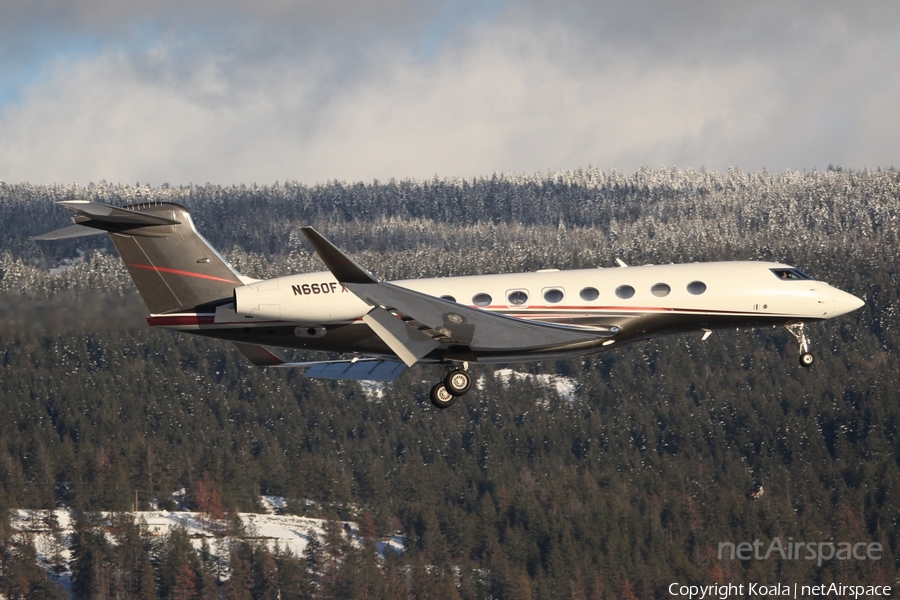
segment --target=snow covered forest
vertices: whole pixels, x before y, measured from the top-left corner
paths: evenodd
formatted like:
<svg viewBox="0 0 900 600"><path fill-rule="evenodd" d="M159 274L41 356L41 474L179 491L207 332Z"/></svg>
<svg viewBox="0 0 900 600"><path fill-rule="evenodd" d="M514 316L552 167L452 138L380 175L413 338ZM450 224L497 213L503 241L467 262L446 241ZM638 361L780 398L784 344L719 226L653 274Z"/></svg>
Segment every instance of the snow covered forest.
<svg viewBox="0 0 900 600"><path fill-rule="evenodd" d="M407 551L387 562L348 561L342 570L325 573L305 563L301 571L307 597L405 598L428 589L432 598L656 598L674 581L895 583L900 565L900 394L897 323L900 174L895 169L855 171L830 168L826 172L726 173L644 169L630 174L593 169L531 175L497 175L477 179L220 187L0 185L0 510L68 508L78 511L126 511L135 500L148 509L176 490L212 480L228 511L256 511L259 495L312 500L328 515L297 508L299 516L358 519L348 505L367 513L378 537L402 531ZM324 268L296 230L309 223L386 279L561 268L609 267L619 258L630 264L753 259L783 261L867 300L864 309L808 329L819 362L809 371L798 368L795 341L782 329L717 333L705 342L689 335L652 341L583 359L511 366L534 377L485 377L483 386L443 413L430 407L428 387L413 371L376 393L353 382L324 382L251 367L229 344L147 329L143 307L105 235L47 244L29 238L69 224L69 214L53 201L87 199L118 205L142 201L174 201L188 206L200 232L245 275L261 278ZM879 542L885 554L879 561L720 560L718 543L776 537L821 541ZM9 519L0 519L0 569L9 569L27 550L27 540ZM575 390L564 395L536 375L564 375ZM172 597L155 562L151 597ZM209 588L228 597L244 597L224 582ZM112 553L97 561L115 565Z"/></svg>
<svg viewBox="0 0 900 600"><path fill-rule="evenodd" d="M67 212L51 205L56 200L87 199L119 205L136 202L173 201L187 206L204 236L251 276L262 277L319 268L295 228L311 224L390 278L514 271L551 265L561 268L608 266L616 255L631 263L657 263L739 258L793 260L814 272L819 257L839 246L849 251L848 260L861 259L900 240L898 216L898 174L894 170L768 174L731 171L726 174L675 170L643 170L630 174L592 170L529 176L500 175L472 180L395 181L369 184L333 184L310 187L295 183L270 186L159 188L107 185L42 187L0 184L0 217L4 222L2 245L5 290L20 285L48 288L118 282L125 271L104 260L56 282L24 267L37 266L43 274L62 260L75 258L75 249L112 251L103 235L92 242L38 245L28 238L69 222Z"/></svg>

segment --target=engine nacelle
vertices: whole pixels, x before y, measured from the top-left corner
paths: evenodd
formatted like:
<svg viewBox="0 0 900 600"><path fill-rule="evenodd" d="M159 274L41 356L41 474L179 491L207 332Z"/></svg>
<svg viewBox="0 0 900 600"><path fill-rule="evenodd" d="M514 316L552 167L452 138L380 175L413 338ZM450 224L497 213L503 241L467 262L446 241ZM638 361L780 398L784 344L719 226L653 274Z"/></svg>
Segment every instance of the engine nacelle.
<svg viewBox="0 0 900 600"><path fill-rule="evenodd" d="M320 272L287 276L253 283L235 288L234 293L235 313L241 316L274 320L314 324L355 321L365 315L371 308L336 280L330 272Z"/></svg>

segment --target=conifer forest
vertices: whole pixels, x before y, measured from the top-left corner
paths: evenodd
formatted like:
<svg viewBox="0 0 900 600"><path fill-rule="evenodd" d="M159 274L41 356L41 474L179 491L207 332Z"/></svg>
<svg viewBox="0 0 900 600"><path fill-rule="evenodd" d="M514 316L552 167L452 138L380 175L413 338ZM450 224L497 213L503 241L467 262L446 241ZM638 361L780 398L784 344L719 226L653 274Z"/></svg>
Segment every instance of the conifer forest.
<svg viewBox="0 0 900 600"><path fill-rule="evenodd" d="M900 279L900 173L893 169L853 170L830 167L826 171L772 173L642 169L632 174L594 169L462 179L256 186L0 185L0 598L94 598L647 599L668 597L670 584L800 582L897 586L900 561ZM665 337L582 358L505 366L519 375L498 377L499 367L477 366L478 387L445 412L429 404L430 376L412 368L390 386L307 379L300 371L253 367L230 343L147 328L144 307L106 235L49 243L30 238L69 224L70 213L52 202L82 198L119 206L147 200L185 204L203 236L243 273L257 279L325 269L297 229L310 224L385 279L598 267L722 260L772 260L789 264L867 301L861 310L806 328L818 361L812 369L799 368L795 340L782 327ZM175 508L173 494L184 489L183 509L207 511L212 488L230 541L225 566L195 548L184 529L154 539L142 535L134 510ZM243 535L233 514L259 511L260 496L284 497L289 514L325 519L324 533L303 557ZM878 560L737 559L719 554L720 544L773 539L881 544ZM71 534L63 542L71 555L70 585L63 588L12 517L14 509L69 509L74 518ZM377 552L377 541L392 534L404 537L403 552ZM350 539L340 522L359 522L359 535ZM327 358L293 351L296 360Z"/></svg>

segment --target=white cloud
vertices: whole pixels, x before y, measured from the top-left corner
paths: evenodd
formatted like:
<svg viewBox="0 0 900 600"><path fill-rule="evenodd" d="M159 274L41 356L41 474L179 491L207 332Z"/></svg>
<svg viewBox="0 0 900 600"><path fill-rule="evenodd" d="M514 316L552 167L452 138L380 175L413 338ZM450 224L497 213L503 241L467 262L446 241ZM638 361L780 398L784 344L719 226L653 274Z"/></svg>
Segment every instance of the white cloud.
<svg viewBox="0 0 900 600"><path fill-rule="evenodd" d="M319 168L327 171L329 163L340 164L340 157L362 153L357 168L365 168L367 178L400 173L413 176L482 174L498 170L530 171L593 165L631 169L645 163L665 165L681 148L699 145L702 139L723 141L752 135L767 118L773 103L758 97L758 90L770 88L767 71L749 60L726 69L677 67L645 69L620 63L618 55L606 65L584 64L542 37L519 36L517 31L492 31L432 65L396 65L365 82L354 94L339 98L327 121L333 124L316 145L326 151Z"/></svg>
<svg viewBox="0 0 900 600"><path fill-rule="evenodd" d="M370 32L336 45L285 37L291 28L227 28L221 40L170 29L142 48L109 43L93 53L50 64L19 100L0 111L0 180L42 183L75 181L264 183L291 178L307 182L489 174L494 171L533 171L593 166L631 170L641 165L748 169L822 168L830 163L862 167L892 164L898 125L893 109L900 98L900 77L887 67L898 59L895 31L882 25L863 37L861 23L831 9L805 21L797 11L785 13L772 40L754 40L775 10L769 6L738 17L711 8L705 23L685 14L669 15L669 26L679 28L665 41L666 20L650 11L641 21L635 14L607 13L572 2L556 13L511 9L441 34L425 56L420 42ZM337 5L331 17L354 4ZM708 37L691 42L709 26Z"/></svg>

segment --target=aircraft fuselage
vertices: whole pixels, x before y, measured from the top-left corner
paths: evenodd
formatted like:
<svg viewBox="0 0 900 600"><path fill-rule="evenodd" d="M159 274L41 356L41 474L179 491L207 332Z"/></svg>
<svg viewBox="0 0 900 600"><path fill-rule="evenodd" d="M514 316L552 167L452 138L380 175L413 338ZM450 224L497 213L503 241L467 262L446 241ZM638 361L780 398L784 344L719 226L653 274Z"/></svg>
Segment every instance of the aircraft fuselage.
<svg viewBox="0 0 900 600"><path fill-rule="evenodd" d="M469 348L473 362L488 363L543 359L594 352L661 335L824 320L848 313L864 305L859 298L811 278L791 266L778 263L744 261L658 265L450 277L394 281L397 286L505 316L581 328L597 336L588 341L505 351L491 348ZM373 308L339 282L331 272L323 271L254 282L235 289L233 300L203 311L149 316L148 324L233 341L300 349L391 357L392 351L361 318Z"/></svg>

